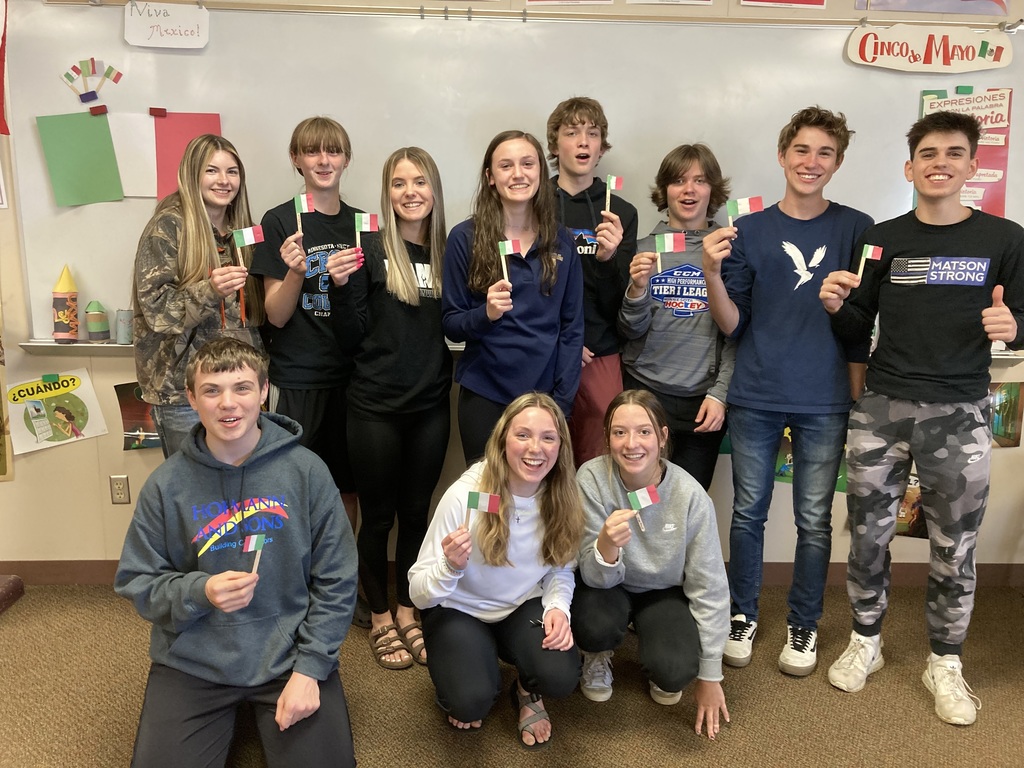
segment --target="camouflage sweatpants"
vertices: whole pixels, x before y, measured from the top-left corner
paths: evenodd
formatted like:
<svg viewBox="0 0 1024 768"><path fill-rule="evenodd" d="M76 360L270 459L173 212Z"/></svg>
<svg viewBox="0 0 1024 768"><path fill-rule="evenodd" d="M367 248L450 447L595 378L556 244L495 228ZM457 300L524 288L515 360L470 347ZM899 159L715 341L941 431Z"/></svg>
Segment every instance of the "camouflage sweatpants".
<svg viewBox="0 0 1024 768"><path fill-rule="evenodd" d="M847 500L851 526L851 546L848 564L847 586L857 630L865 634L878 634L887 608L890 579L889 544L895 532L898 507L905 492L912 460L920 480L922 508L929 534L931 554L926 603L928 637L935 653L960 653L973 610L976 576L974 557L977 535L988 500L991 442L988 398L972 403L926 403L902 400L866 391L851 412L848 439L848 475Z"/></svg>

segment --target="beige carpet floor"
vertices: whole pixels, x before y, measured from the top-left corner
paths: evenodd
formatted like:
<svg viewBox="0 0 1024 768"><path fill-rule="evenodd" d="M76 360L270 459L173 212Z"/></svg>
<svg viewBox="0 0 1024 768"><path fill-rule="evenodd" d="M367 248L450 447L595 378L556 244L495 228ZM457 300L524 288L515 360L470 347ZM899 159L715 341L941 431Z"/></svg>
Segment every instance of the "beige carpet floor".
<svg viewBox="0 0 1024 768"><path fill-rule="evenodd" d="M725 688L732 721L714 744L693 734L695 710L689 690L678 707L661 707L650 701L637 661L634 636L615 654L615 693L609 702L595 705L576 692L566 700L548 702L555 733L551 749L529 754L516 746L513 712L502 697L479 733L461 734L443 725L426 668L387 672L372 662L364 630L353 628L342 649L341 672L348 696L358 761L364 767L642 766L646 768L683 765L771 766L1024 766L1024 662L1024 595L1012 588L982 588L964 657L966 678L984 703L976 724L968 729L946 725L933 716L932 699L920 680L928 650L923 627L923 588L896 588L884 635L886 664L859 694L843 694L827 684L826 668L845 647L850 627L844 590L829 587L819 643L819 669L809 678L791 679L777 672L776 659L785 638L785 592L777 587L764 590L761 627L751 666L726 672ZM128 765L148 666L148 630L129 605L104 587L28 587L25 596L0 616L0 768L103 768ZM239 768L263 766L262 754L251 731L244 728L230 764Z"/></svg>

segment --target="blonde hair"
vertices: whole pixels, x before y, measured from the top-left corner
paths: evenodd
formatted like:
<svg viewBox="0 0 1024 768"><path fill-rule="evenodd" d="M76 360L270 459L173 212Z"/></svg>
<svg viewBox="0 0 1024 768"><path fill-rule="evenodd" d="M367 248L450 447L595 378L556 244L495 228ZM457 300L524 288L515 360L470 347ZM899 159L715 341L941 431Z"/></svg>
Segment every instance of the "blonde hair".
<svg viewBox="0 0 1024 768"><path fill-rule="evenodd" d="M418 147L404 147L393 152L384 164L382 173L381 206L383 227L381 237L388 264L386 282L387 290L399 300L414 307L420 304L418 284L405 243L399 230L397 217L389 195L395 169L403 159L413 164L427 181L433 196L433 206L428 218L427 238L424 247L430 260L431 276L431 288L435 297L440 297L442 290L442 267L447 235L444 212L444 201L440 175L436 165L429 153Z"/></svg>
<svg viewBox="0 0 1024 768"><path fill-rule="evenodd" d="M214 154L220 150L232 155L239 171L239 186L237 194L228 206L225 215L225 227L230 231L252 227L252 220L247 197L244 166L234 145L223 137L205 133L193 139L186 147L178 168L178 189L160 201L142 236L146 238L156 232L159 219L168 214L178 219L180 223L177 246L177 279L180 286L194 285L208 280L212 270L221 267L221 259L211 220L202 197L201 181ZM244 288L250 325L257 326L263 323L263 280L250 274ZM230 239L225 247L229 250L231 263L250 268L252 260L252 245L238 249ZM133 296L137 295L136 283L133 278Z"/></svg>
<svg viewBox="0 0 1024 768"><path fill-rule="evenodd" d="M350 163L352 159L351 143L347 132L340 123L330 118L322 116L317 116L306 119L299 123L293 131L289 144L289 155L292 160L308 152L317 152L321 150L345 154ZM296 166L295 171L302 175L302 170Z"/></svg>
<svg viewBox="0 0 1024 768"><path fill-rule="evenodd" d="M500 495L499 515L482 515L477 528L477 540L484 562L492 566L508 566L509 521L514 509L509 483L510 468L505 453L505 444L513 419L528 408L539 408L551 414L560 439L558 459L539 487L537 498L543 529L541 555L544 563L553 566L564 566L577 555L584 528L584 518L577 485L568 426L561 410L549 395L537 392L523 394L508 405L492 431L485 448L485 463L481 479L482 490Z"/></svg>

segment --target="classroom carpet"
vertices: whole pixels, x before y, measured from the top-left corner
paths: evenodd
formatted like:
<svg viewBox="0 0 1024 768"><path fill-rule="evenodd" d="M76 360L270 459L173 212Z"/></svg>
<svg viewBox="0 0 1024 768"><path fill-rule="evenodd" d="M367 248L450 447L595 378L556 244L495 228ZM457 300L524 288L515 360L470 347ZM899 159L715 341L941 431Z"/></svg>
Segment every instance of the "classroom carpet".
<svg viewBox="0 0 1024 768"><path fill-rule="evenodd" d="M664 707L652 702L638 661L636 637L632 634L614 656L615 691L608 703L590 703L577 691L565 699L547 701L555 729L550 749L529 753L517 747L513 711L502 694L480 732L460 733L444 725L425 666L387 672L372 661L364 629L352 628L341 651L341 672L349 702L357 758L361 768L560 766L774 766L1024 766L1024 661L1024 595L1018 588L981 588L964 657L965 677L984 704L976 724L967 728L943 724L933 713L933 699L920 680L928 651L924 630L924 587L895 587L885 628L885 664L858 694L843 693L827 684L827 667L846 647L851 626L844 588L829 586L820 630L818 670L806 679L787 678L777 670L777 656L785 640L785 589L767 587L762 595L760 628L750 666L737 670L726 668L724 686L732 721L713 743L694 734L695 705L689 688L678 706ZM148 625L107 586L29 586L24 597L0 616L0 768L110 768L129 765L148 667ZM251 722L243 718L227 765L237 768L259 768L265 765ZM512 668L502 668L506 687L513 680Z"/></svg>

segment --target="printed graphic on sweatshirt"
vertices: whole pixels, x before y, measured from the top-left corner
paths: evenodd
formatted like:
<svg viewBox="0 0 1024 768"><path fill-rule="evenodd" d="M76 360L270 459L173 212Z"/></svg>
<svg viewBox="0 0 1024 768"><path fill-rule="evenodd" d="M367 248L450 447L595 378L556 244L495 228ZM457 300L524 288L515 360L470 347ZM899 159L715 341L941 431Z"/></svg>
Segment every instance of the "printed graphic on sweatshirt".
<svg viewBox="0 0 1024 768"><path fill-rule="evenodd" d="M435 298L436 296L432 286L432 276L431 265L427 263L411 262L413 269L419 295L422 298ZM386 274L389 268L389 259L383 259Z"/></svg>
<svg viewBox="0 0 1024 768"><path fill-rule="evenodd" d="M895 285L948 285L985 286L991 259L985 258L976 259L945 257L927 257L925 258L894 258L890 270L890 282Z"/></svg>
<svg viewBox="0 0 1024 768"><path fill-rule="evenodd" d="M653 299L663 304L666 310L671 310L674 317L687 318L708 311L707 288L702 270L696 266L685 264L678 267L668 269L650 278L650 294Z"/></svg>
<svg viewBox="0 0 1024 768"><path fill-rule="evenodd" d="M227 547L237 547L250 534L260 534L281 529L288 517L284 500L277 497L255 497L239 501L217 500L192 506L193 521L201 526L192 540L193 544L203 542L197 556L202 556L205 552Z"/></svg>
<svg viewBox="0 0 1024 768"><path fill-rule="evenodd" d="M590 229L581 229L566 227L567 230L572 238L576 248L577 252L581 257L586 256L595 256L598 249L598 242L594 230Z"/></svg>
<svg viewBox="0 0 1024 768"><path fill-rule="evenodd" d="M316 292L303 292L301 299L301 306L303 310L310 311L317 317L329 317L331 308L329 294L331 282L327 267L328 259L333 255L341 251L338 247L332 244L312 247L307 253L305 278L316 280ZM303 287L309 287L307 282Z"/></svg>
<svg viewBox="0 0 1024 768"><path fill-rule="evenodd" d="M823 245L816 249L808 262L800 248L791 242L786 241L782 242L782 249L792 261L794 266L794 272L798 278L794 287L794 291L812 279L813 272L822 262L826 254L827 246Z"/></svg>

